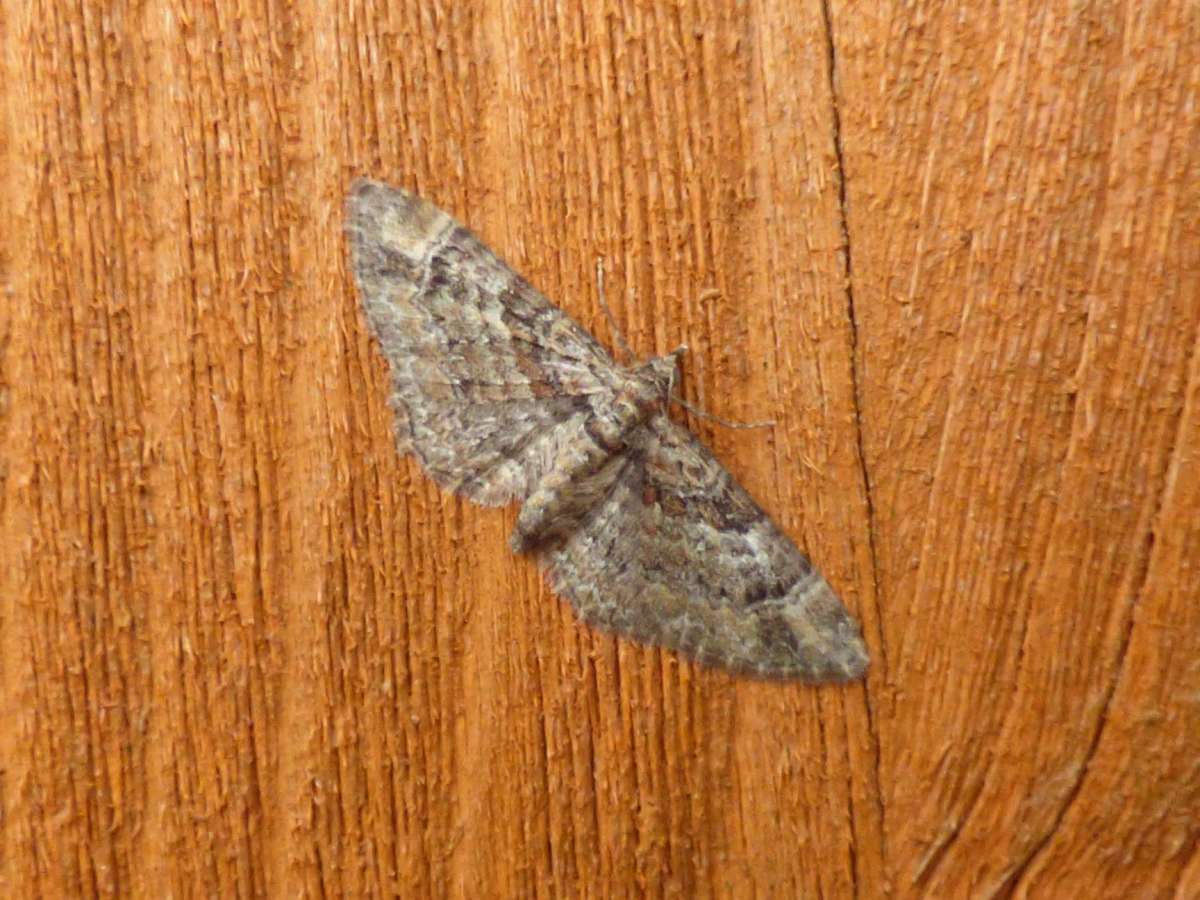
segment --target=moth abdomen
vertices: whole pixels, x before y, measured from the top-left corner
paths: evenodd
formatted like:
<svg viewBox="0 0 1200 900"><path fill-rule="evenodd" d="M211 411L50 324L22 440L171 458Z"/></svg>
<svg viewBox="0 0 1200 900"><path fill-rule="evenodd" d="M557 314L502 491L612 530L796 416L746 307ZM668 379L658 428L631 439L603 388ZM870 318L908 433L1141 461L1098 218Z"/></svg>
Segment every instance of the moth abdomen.
<svg viewBox="0 0 1200 900"><path fill-rule="evenodd" d="M552 539L568 535L606 493L612 478L621 470L625 452L639 427L653 414L655 407L649 399L655 386L637 373L631 373L627 384L610 397L593 399L590 413L581 417L571 426L573 433L563 435L553 461L525 499L509 544L517 552L526 552Z"/></svg>

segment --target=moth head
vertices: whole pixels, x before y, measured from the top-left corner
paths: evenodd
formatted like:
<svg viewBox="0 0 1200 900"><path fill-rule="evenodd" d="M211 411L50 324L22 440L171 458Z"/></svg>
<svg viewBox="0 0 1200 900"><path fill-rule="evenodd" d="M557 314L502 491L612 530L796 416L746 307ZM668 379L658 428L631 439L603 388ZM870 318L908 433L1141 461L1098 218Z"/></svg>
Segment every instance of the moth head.
<svg viewBox="0 0 1200 900"><path fill-rule="evenodd" d="M671 353L667 355L650 359L641 365L636 372L652 384L658 398L665 402L671 397L678 375L678 358L687 351L686 345L682 345Z"/></svg>

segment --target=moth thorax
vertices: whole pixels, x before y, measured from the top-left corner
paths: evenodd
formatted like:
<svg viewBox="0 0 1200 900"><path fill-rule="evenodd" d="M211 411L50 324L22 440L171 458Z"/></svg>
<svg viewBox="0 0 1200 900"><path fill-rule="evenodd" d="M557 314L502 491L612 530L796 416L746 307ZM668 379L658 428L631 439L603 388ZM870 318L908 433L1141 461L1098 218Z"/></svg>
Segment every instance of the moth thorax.
<svg viewBox="0 0 1200 900"><path fill-rule="evenodd" d="M588 431L602 448L615 453L626 445L628 433L646 421L665 404L665 396L653 379L643 376L640 370L633 374L622 388L608 403L595 410L594 418L589 422Z"/></svg>
<svg viewBox="0 0 1200 900"><path fill-rule="evenodd" d="M514 551L521 552L572 532L606 493L606 489L620 469L610 466L610 461L624 453L636 430L663 406L664 395L654 379L642 375L638 369L610 399L593 406L591 416L575 426L578 430L572 438L563 441L554 466L545 472L529 493L520 511L510 544Z"/></svg>

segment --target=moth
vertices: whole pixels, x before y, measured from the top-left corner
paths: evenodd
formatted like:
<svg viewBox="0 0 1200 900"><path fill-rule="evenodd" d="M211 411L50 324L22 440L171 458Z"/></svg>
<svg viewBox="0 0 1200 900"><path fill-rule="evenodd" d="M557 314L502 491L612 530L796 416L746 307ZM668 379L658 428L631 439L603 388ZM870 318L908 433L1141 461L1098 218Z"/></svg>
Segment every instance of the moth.
<svg viewBox="0 0 1200 900"><path fill-rule="evenodd" d="M628 368L618 365L587 331L539 293L450 215L410 193L370 180L357 180L348 195L346 225L353 271L368 323L390 365L396 439L401 453L413 455L440 486L489 507L520 501L511 549L537 558L555 592L568 599L584 623L648 644L670 648L705 664L766 678L845 682L863 676L869 660L859 628L820 573L700 442L667 414L680 351Z"/></svg>

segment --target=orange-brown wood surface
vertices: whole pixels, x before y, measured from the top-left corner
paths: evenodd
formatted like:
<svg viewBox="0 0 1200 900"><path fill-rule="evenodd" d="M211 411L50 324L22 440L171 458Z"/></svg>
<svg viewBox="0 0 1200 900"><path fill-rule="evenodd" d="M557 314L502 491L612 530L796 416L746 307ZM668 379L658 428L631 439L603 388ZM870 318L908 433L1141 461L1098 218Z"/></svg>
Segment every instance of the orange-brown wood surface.
<svg viewBox="0 0 1200 900"><path fill-rule="evenodd" d="M6 896L1200 897L1200 18L1187 0L975 4L796 2L399 2L64 3L5 0L1 21L0 297L0 893ZM608 299L630 344L644 356L687 342L682 394L722 417L777 420L774 428L737 431L688 415L688 422L815 561L861 619L874 661L865 683L825 688L746 681L586 629L505 541L515 511L481 509L443 494L391 444L385 365L367 333L347 271L341 198L358 173L413 188L454 213L611 347L615 341L596 300L595 258L606 259Z"/></svg>

